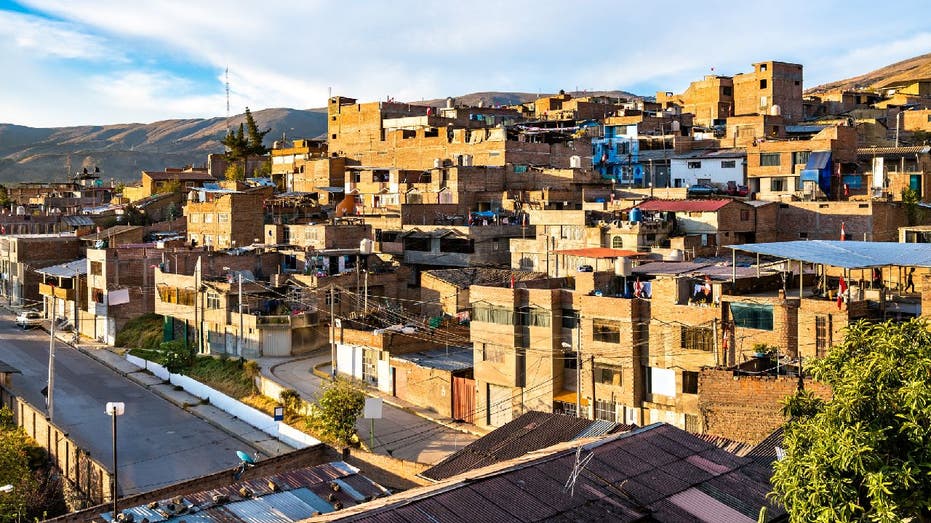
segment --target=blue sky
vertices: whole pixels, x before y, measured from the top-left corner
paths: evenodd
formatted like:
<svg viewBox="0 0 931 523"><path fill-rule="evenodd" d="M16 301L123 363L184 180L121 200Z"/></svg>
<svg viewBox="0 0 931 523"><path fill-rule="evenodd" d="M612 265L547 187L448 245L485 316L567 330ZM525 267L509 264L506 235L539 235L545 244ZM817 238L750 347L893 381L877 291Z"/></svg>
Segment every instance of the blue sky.
<svg viewBox="0 0 931 523"><path fill-rule="evenodd" d="M711 72L730 75L748 71L754 61L779 60L804 64L805 87L860 74L909 57L931 52L931 3L907 0L884 6L874 2L798 0L774 2L693 1L689 2L503 0L499 1L325 0L270 1L156 0L145 2L118 0L0 0L0 63L5 74L0 83L0 122L38 127L122 123L226 115L225 70L229 66L231 114L273 107L307 108L324 106L329 92L371 101L392 98L413 101L481 91L555 92L560 89L625 90L648 96L659 90L682 91L689 82Z"/></svg>

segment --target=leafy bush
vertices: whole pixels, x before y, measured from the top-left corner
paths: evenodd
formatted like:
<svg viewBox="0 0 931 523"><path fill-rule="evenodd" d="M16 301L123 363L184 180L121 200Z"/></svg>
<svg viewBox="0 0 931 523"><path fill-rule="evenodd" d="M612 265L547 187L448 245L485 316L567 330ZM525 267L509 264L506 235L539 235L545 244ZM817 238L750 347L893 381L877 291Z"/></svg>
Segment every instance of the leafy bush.
<svg viewBox="0 0 931 523"><path fill-rule="evenodd" d="M351 382L344 380L336 380L327 385L320 394L314 405L309 422L315 433L320 435L324 438L344 444L351 443L356 433L355 426L364 409L365 399L364 393Z"/></svg>
<svg viewBox="0 0 931 523"><path fill-rule="evenodd" d="M163 338L163 329L164 321L163 316L156 314L146 314L131 320L116 334L115 345L121 347L137 348L153 350L159 348Z"/></svg>

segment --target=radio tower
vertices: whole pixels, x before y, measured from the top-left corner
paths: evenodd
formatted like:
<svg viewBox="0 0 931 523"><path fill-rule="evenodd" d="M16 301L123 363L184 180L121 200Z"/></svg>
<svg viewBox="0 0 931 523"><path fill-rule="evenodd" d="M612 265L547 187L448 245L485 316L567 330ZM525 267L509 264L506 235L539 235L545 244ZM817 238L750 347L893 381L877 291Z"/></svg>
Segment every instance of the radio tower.
<svg viewBox="0 0 931 523"><path fill-rule="evenodd" d="M229 133L230 127L230 120L229 122L230 114L230 99L229 76L229 70L227 65L225 72L225 81L226 103L226 120L227 134Z"/></svg>

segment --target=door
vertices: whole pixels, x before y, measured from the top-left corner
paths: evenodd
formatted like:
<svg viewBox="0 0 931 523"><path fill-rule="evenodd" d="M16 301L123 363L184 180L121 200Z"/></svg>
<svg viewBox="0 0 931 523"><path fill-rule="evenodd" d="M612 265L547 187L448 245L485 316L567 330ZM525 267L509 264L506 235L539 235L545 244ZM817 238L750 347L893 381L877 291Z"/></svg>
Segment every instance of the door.
<svg viewBox="0 0 931 523"><path fill-rule="evenodd" d="M452 377L452 419L459 420L469 423L474 423L476 389L475 388L475 380L462 377Z"/></svg>
<svg viewBox="0 0 931 523"><path fill-rule="evenodd" d="M487 405L486 411L488 424L495 427L500 427L512 420L512 400L510 388L492 384L488 384Z"/></svg>

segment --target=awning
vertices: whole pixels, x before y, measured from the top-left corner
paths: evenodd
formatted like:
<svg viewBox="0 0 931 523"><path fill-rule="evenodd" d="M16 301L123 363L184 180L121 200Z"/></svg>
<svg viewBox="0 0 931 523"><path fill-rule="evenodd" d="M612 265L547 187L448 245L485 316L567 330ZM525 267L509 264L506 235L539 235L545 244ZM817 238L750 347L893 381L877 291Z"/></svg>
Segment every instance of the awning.
<svg viewBox="0 0 931 523"><path fill-rule="evenodd" d="M737 251L755 253L785 259L852 269L891 266L914 267L931 267L931 244L915 243L814 240L810 241L795 241L755 244L732 245L727 247Z"/></svg>
<svg viewBox="0 0 931 523"><path fill-rule="evenodd" d="M812 170L806 169L801 172L800 181L805 182L811 182L818 183L819 179L819 170Z"/></svg>
<svg viewBox="0 0 931 523"><path fill-rule="evenodd" d="M831 151L815 151L810 154L807 164L806 165L805 170L821 170L827 167L831 158Z"/></svg>

